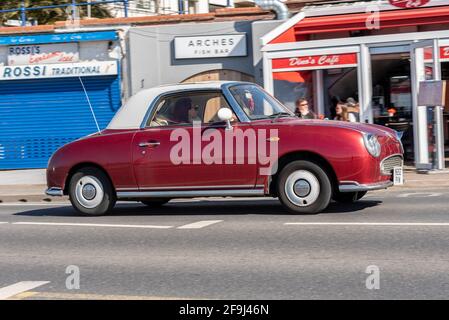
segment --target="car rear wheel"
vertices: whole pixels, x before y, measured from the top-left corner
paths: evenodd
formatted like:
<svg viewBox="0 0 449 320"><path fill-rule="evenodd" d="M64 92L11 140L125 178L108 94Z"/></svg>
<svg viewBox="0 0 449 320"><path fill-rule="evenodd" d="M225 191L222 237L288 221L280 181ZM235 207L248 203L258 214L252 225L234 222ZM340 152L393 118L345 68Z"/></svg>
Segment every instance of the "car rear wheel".
<svg viewBox="0 0 449 320"><path fill-rule="evenodd" d="M69 186L69 197L73 207L81 214L89 216L95 216L104 215L114 207L116 200L115 194L112 186L108 178L104 172L97 168L91 167L85 167L77 171L71 178Z"/></svg>
<svg viewBox="0 0 449 320"><path fill-rule="evenodd" d="M332 187L328 176L325 171L316 164L308 161L301 160L292 162L283 168L279 175L278 184L278 192L280 201L287 210L295 214L312 214L319 213L327 207L330 201L332 193Z"/></svg>
<svg viewBox="0 0 449 320"><path fill-rule="evenodd" d="M342 203L352 203L356 201L361 199L362 197L366 195L367 191L353 192L342 192L336 191L332 197L334 201Z"/></svg>
<svg viewBox="0 0 449 320"><path fill-rule="evenodd" d="M169 199L149 199L141 201L144 204L150 207L158 207L163 205L169 202L171 200Z"/></svg>

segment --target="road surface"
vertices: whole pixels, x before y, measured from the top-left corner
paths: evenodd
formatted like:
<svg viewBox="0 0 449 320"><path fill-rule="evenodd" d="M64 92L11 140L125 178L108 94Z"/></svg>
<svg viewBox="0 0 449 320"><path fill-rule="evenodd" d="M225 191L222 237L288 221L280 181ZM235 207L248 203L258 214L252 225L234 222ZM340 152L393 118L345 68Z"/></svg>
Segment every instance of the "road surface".
<svg viewBox="0 0 449 320"><path fill-rule="evenodd" d="M275 199L224 199L176 201L155 210L136 203L120 203L110 216L98 217L78 217L68 204L36 204L28 203L0 204L0 297L14 299L179 299L387 299L447 298L449 291L449 189L406 190L374 192L355 204L345 205L334 203L322 214L297 216L288 214ZM366 272L373 266L379 270L379 289L368 289L365 282L372 274ZM79 270L79 289L73 288L77 281L66 279L77 274L75 270Z"/></svg>

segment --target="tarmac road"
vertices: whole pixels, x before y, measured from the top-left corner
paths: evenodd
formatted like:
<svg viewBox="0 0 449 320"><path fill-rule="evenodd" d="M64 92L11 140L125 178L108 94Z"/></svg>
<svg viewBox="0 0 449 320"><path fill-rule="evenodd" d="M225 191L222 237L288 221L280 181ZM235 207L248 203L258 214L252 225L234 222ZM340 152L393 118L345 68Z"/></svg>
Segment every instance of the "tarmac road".
<svg viewBox="0 0 449 320"><path fill-rule="evenodd" d="M111 215L102 217L78 217L68 204L42 204L22 203L0 204L0 298L25 299L163 299L182 298L217 299L447 299L449 290L449 189L444 189L406 190L374 192L355 204L345 205L334 203L322 214L306 216L289 215L274 199L225 199L174 201L161 208L149 208L139 204L119 204ZM367 267L374 265L379 271L379 289L366 289ZM74 273L68 266L79 268L80 289L67 290L66 279Z"/></svg>

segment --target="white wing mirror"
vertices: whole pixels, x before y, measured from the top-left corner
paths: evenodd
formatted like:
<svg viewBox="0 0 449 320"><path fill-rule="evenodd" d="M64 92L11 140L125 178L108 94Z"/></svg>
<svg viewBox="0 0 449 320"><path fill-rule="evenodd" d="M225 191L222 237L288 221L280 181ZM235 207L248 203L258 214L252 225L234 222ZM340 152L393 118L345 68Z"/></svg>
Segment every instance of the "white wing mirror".
<svg viewBox="0 0 449 320"><path fill-rule="evenodd" d="M217 115L218 115L218 117L221 121L225 121L227 124L226 129L228 130L232 130L231 119L233 118L233 114L231 110L228 108L222 108L224 107L220 108Z"/></svg>

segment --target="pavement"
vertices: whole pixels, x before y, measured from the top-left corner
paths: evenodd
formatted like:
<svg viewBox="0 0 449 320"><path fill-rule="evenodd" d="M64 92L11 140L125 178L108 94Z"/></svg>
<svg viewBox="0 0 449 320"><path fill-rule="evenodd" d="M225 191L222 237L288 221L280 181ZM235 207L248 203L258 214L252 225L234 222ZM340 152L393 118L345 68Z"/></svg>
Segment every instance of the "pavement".
<svg viewBox="0 0 449 320"><path fill-rule="evenodd" d="M34 169L32 170L22 170L0 171L0 203L19 202L68 202L68 197L50 197L45 195L46 183L45 169ZM420 188L449 188L449 170L427 173L417 173L415 169L409 165L404 168L404 185L394 187L388 190L396 190Z"/></svg>
<svg viewBox="0 0 449 320"><path fill-rule="evenodd" d="M46 185L46 169L31 169L29 170L6 170L0 171L0 203L11 202L64 202L68 201L68 197L50 197L45 195Z"/></svg>
<svg viewBox="0 0 449 320"><path fill-rule="evenodd" d="M354 204L332 203L323 213L315 215L289 215L276 200L266 198L256 199L200 199L172 201L161 208L151 208L135 203L119 203L111 215L99 217L79 217L67 203L0 203L0 299L206 299L447 299L449 290L449 188L427 188L405 189L397 188L373 192Z"/></svg>

